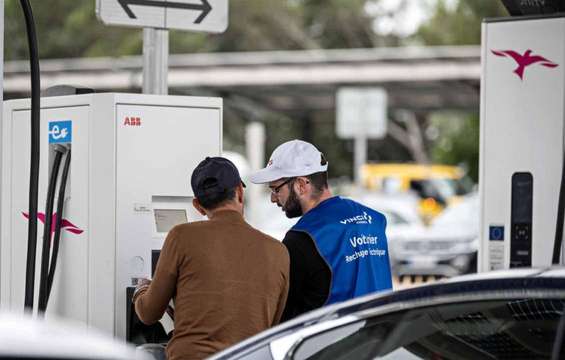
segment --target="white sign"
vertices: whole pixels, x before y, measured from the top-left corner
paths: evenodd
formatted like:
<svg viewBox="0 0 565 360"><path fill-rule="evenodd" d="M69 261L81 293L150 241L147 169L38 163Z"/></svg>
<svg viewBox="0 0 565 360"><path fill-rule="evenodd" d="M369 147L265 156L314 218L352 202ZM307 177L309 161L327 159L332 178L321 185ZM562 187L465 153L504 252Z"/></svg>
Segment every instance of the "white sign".
<svg viewBox="0 0 565 360"><path fill-rule="evenodd" d="M382 138L386 135L387 123L387 94L385 90L381 88L351 88L347 87L338 89L336 101L336 110L337 114L336 123L336 131L338 136L342 138L354 138L363 135L368 138Z"/></svg>
<svg viewBox="0 0 565 360"><path fill-rule="evenodd" d="M226 30L228 23L228 0L97 0L96 11L98 18L106 24L139 27L147 27L165 29L176 29L218 33Z"/></svg>

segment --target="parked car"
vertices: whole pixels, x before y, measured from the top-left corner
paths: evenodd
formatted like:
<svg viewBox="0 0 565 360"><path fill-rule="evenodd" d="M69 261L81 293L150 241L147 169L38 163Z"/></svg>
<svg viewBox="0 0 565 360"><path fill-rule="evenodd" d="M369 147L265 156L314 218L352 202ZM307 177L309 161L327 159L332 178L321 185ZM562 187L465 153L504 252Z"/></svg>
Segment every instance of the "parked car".
<svg viewBox="0 0 565 360"><path fill-rule="evenodd" d="M464 198L460 202L449 207L433 221L431 225L424 229L408 230L397 236L392 244L393 248L391 252L395 254L393 267L400 279L407 276L411 277L420 276L431 278L441 278L476 272L477 268L477 257L479 238L479 198L477 194L473 193Z"/></svg>
<svg viewBox="0 0 565 360"><path fill-rule="evenodd" d="M418 199L410 194L394 194L392 195L380 193L366 193L358 193L353 195L354 200L358 201L363 204L382 213L386 217L387 221L386 235L388 240L389 254L394 273L394 266L397 261L395 251L397 243L405 238L406 234L418 234L427 230L419 216L417 208L418 204Z"/></svg>
<svg viewBox="0 0 565 360"><path fill-rule="evenodd" d="M517 359L565 359L562 329L565 324L565 268L542 269L524 269L465 276L450 280L394 292L377 293L319 309L266 331L212 356L211 360L236 360L369 359Z"/></svg>
<svg viewBox="0 0 565 360"><path fill-rule="evenodd" d="M119 341L109 336L88 328L83 324L75 324L60 320L32 318L28 315L4 312L0 314L0 359L71 359L90 360L107 359L124 360L128 359L151 360L152 356L144 351L137 350L123 341Z"/></svg>
<svg viewBox="0 0 565 360"><path fill-rule="evenodd" d="M422 230L424 226L417 212L417 199L409 194L401 194L391 195L365 192L351 193L349 197L363 204L384 214L387 219L387 237L389 242L394 242L396 238L407 232L417 232ZM298 220L298 218L289 219L285 216L284 212L267 198L260 202L258 206L261 214L260 219L252 224L260 230L277 239L282 240L287 232Z"/></svg>
<svg viewBox="0 0 565 360"><path fill-rule="evenodd" d="M409 192L419 195L420 201L418 209L423 220L426 224L443 211L444 207L457 203L460 197L470 193L473 189L473 183L461 167L448 165L436 165L401 163L365 164L361 170L363 184L367 189L389 193L404 193Z"/></svg>

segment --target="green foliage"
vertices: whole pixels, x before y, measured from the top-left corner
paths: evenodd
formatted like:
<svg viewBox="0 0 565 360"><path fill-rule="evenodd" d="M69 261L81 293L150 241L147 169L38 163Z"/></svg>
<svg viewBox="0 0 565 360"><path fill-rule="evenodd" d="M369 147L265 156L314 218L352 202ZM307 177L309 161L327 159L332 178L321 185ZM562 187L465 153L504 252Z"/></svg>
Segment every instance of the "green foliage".
<svg viewBox="0 0 565 360"><path fill-rule="evenodd" d="M324 48L357 48L374 47L376 36L372 28L373 19L368 16L364 10L366 0L304 0L304 7L305 25L308 30L309 35Z"/></svg>
<svg viewBox="0 0 565 360"><path fill-rule="evenodd" d="M448 8L444 0L439 0L435 9L434 14L430 20L419 29L415 37L427 45L459 45L480 44L481 34L481 23L484 18L506 16L507 13L500 0L474 0L470 1L460 0L453 9Z"/></svg>
<svg viewBox="0 0 565 360"><path fill-rule="evenodd" d="M430 20L419 28L414 38L426 45L465 45L480 44L481 36L481 23L484 18L507 16L507 12L500 1L488 0L475 0L469 1L459 0L453 8L449 8L443 0L439 0L434 11L434 14ZM473 180L478 181L479 149L479 114L463 114L443 113L433 117L428 132L436 134L431 144L431 157L433 162L439 163L464 165L468 168L469 174Z"/></svg>
<svg viewBox="0 0 565 360"><path fill-rule="evenodd" d="M223 34L216 36L216 49L220 51L299 49L313 47L301 28L302 19L299 5L279 0L248 0L246 1L234 1L230 3L230 23L227 31Z"/></svg>
<svg viewBox="0 0 565 360"><path fill-rule="evenodd" d="M40 58L61 58L99 56L116 56L140 53L142 45L142 33L136 29L126 29L106 26L96 19L95 12L95 0L61 0L39 1L31 1L34 15ZM25 25L19 0L5 0L5 60L27 59L28 53Z"/></svg>
<svg viewBox="0 0 565 360"><path fill-rule="evenodd" d="M476 182L478 178L479 152L479 137L480 131L478 114L469 114L446 113L433 115L427 132L437 134L431 152L432 161L436 163L458 165L462 165L467 168L469 176Z"/></svg>
<svg viewBox="0 0 565 360"><path fill-rule="evenodd" d="M227 31L222 34L210 34L170 30L170 53L184 53L230 51L247 51L297 49L363 47L373 46L375 37L371 27L373 21L364 10L365 0L231 0L230 5L230 23ZM104 25L95 17L95 0L54 0L44 1L36 0L31 2L35 19L41 58L61 58L132 55L141 53L142 45L142 30L137 28L126 28ZM5 60L27 59L27 46L24 23L21 8L18 0L5 0L5 36Z"/></svg>

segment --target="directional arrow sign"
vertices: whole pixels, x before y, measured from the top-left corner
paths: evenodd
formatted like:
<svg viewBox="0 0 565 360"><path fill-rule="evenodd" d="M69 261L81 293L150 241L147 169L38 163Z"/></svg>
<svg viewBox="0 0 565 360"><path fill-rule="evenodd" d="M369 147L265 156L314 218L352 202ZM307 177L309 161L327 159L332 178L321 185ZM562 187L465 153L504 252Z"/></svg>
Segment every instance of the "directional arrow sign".
<svg viewBox="0 0 565 360"><path fill-rule="evenodd" d="M162 7L175 9L179 9L196 10L201 12L200 16L193 22L199 24L210 12L212 8L207 0L202 0L202 4L196 4L176 2L149 0L118 0L118 1L125 11L129 18L136 19L137 17L130 7L130 5L134 5L155 7L160 8Z"/></svg>
<svg viewBox="0 0 565 360"><path fill-rule="evenodd" d="M97 15L105 24L155 28L188 30L210 32L223 32L227 28L228 20L228 0L97 0Z"/></svg>

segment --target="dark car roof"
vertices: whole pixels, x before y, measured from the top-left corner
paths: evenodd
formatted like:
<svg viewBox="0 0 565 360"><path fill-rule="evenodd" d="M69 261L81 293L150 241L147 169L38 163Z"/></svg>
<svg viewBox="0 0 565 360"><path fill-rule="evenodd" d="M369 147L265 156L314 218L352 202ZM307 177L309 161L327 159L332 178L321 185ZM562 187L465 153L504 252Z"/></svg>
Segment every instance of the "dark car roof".
<svg viewBox="0 0 565 360"><path fill-rule="evenodd" d="M402 290L377 293L318 309L290 321L281 324L227 349L212 357L214 359L228 358L236 352L240 353L273 339L293 332L306 326L332 319L390 305L401 303L409 303L416 306L418 302L424 303L430 300L444 298L453 300L453 296L468 301L484 299L486 294L497 295L507 297L520 297L538 290L546 292L554 290L561 293L565 293L565 268L561 267L541 269L521 269L500 271L456 277L449 280Z"/></svg>

